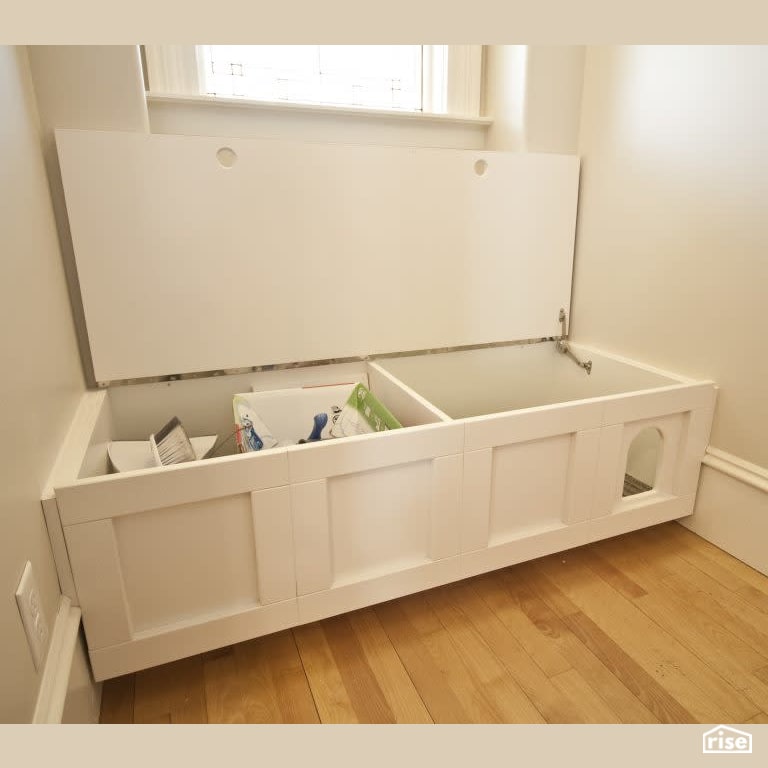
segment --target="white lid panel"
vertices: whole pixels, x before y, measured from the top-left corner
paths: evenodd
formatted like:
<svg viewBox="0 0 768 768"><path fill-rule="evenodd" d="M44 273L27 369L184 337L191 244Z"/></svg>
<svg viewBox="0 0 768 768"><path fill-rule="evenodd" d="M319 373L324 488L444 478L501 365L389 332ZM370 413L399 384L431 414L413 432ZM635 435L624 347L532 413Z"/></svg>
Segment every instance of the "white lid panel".
<svg viewBox="0 0 768 768"><path fill-rule="evenodd" d="M559 334L558 309L569 309L579 166L576 156L313 143L290 141L58 130L57 141L79 279L96 379L106 381L542 337ZM478 175L478 161L485 161L485 173Z"/></svg>

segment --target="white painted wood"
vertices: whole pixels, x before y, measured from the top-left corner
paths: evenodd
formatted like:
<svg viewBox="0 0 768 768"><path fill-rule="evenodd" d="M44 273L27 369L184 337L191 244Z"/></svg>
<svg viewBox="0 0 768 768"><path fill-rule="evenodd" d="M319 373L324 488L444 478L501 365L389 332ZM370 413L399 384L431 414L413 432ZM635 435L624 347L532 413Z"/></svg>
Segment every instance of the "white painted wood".
<svg viewBox="0 0 768 768"><path fill-rule="evenodd" d="M571 434L566 434L498 447L493 450L493 465L491 485L491 508L489 534L489 547L518 536L521 530L551 524L561 524L564 513L566 485L572 446Z"/></svg>
<svg viewBox="0 0 768 768"><path fill-rule="evenodd" d="M73 573L81 603L82 616L89 647L91 649L129 641L132 635L132 625L120 568L120 558L111 520L101 520L78 525L65 526L64 532Z"/></svg>
<svg viewBox="0 0 768 768"><path fill-rule="evenodd" d="M603 405L599 402L551 405L505 414L478 417L466 420L466 449L470 450L521 443L599 427L602 421Z"/></svg>
<svg viewBox="0 0 768 768"><path fill-rule="evenodd" d="M623 464L621 464L621 455L624 425L622 424L605 427L601 430L597 471L595 479L594 500L590 518L598 518L609 514L621 497L623 485Z"/></svg>
<svg viewBox="0 0 768 768"><path fill-rule="evenodd" d="M259 604L257 566L250 494L240 494L115 517L112 521L126 600L134 634L219 611L227 613ZM83 610L87 613L89 603L83 600Z"/></svg>
<svg viewBox="0 0 768 768"><path fill-rule="evenodd" d="M333 580L331 556L331 544L329 524L327 481L323 479L304 483L293 483L290 488L292 512L297 594L302 595L330 588Z"/></svg>
<svg viewBox="0 0 768 768"><path fill-rule="evenodd" d="M287 601L241 610L229 615L217 614L196 619L193 623L182 623L138 636L127 642L89 651L95 680L99 681L147 668L282 630L298 624L297 601L293 599Z"/></svg>
<svg viewBox="0 0 768 768"><path fill-rule="evenodd" d="M99 724L100 716L103 688L102 684L94 681L84 636L78 632L71 664L69 671L69 676L61 721L65 724Z"/></svg>
<svg viewBox="0 0 768 768"><path fill-rule="evenodd" d="M492 449L487 448L477 451L465 451L464 456L464 466L462 492L462 512L460 545L461 553L488 547L491 503L491 484L493 460Z"/></svg>
<svg viewBox="0 0 768 768"><path fill-rule="evenodd" d="M459 557L452 557L435 561L418 564L387 574L380 574L376 577L308 595L298 597L299 623L315 621L331 616L400 597L461 579Z"/></svg>
<svg viewBox="0 0 768 768"><path fill-rule="evenodd" d="M662 438L660 454L657 463L653 488L663 493L673 495L683 457L681 451L681 434L687 426L689 416L686 412L625 424L623 432L623 444L619 460L620 473L619 482L623 483L623 477L628 467L628 454L632 441L644 430L650 428L658 430Z"/></svg>
<svg viewBox="0 0 768 768"><path fill-rule="evenodd" d="M467 125L482 128L493 123L493 117L465 114L448 114L425 111L415 112L334 105L303 104L280 101L255 100L237 97L232 98L202 94L194 96L185 94L156 92L147 92L146 98L151 112L153 106L162 105L175 106L186 105L207 108L208 113L213 108L229 108L239 111L261 113L259 123L264 112L275 111L287 114L345 116L376 120L377 124L384 120L407 123L429 123ZM182 121L181 127L176 121L171 121L171 125L151 119L153 132L172 134L185 133L178 127L189 128L188 124ZM263 137L265 133L257 133L251 125L251 130L243 135ZM396 143L382 140L377 143ZM457 142L456 147L463 146L461 142ZM332 135L338 135L339 131L335 131Z"/></svg>
<svg viewBox="0 0 768 768"><path fill-rule="evenodd" d="M462 491L463 455L455 455L437 458L432 462L430 534L426 555L433 561L457 555L459 551L460 519L461 513Z"/></svg>
<svg viewBox="0 0 768 768"><path fill-rule="evenodd" d="M572 437L572 443L568 474L563 522L571 524L584 521L588 519L594 503L595 481L598 466L601 429L593 429L575 433Z"/></svg>
<svg viewBox="0 0 768 768"><path fill-rule="evenodd" d="M395 466L385 466L358 473L340 475L328 479L328 497L329 525L332 559L333 586L369 579L373 576L399 570L425 561L431 538L433 487L433 461L421 460Z"/></svg>
<svg viewBox="0 0 768 768"><path fill-rule="evenodd" d="M680 384L678 379L658 371L593 350L578 352L593 362L592 374L588 375L565 356L556 351L554 343L546 342L434 354L406 356L379 360L378 364L452 418L457 419L580 401Z"/></svg>
<svg viewBox="0 0 768 768"><path fill-rule="evenodd" d="M706 449L706 453L702 460L704 464L725 474L730 477L764 492L768 492L768 469L752 463L733 455L710 446Z"/></svg>
<svg viewBox="0 0 768 768"><path fill-rule="evenodd" d="M76 456L66 464L55 498L47 498L47 515L64 523L65 545L82 602L92 661L100 677L112 676L370 604L691 513L693 495L689 490L708 438L714 393L712 385L669 384L670 379L651 371L636 372L609 356L592 390L585 373L541 343L529 369L515 372L530 404L539 385L543 397L567 400L455 421L388 369L387 362L258 374L128 387L101 396L99 405L77 425ZM286 380L301 387L311 377L319 383L338 383L340 372L362 376L405 423L426 422L407 429L194 464L78 480L84 456L105 438L123 438L113 431L157 419L178 401L200 428L223 418L216 403L223 402L227 411L233 391L284 388ZM634 436L647 426L659 427L665 438L655 491L622 500L621 485L628 449ZM519 394L502 391L511 378L476 377L464 362L454 371L469 378L441 381L439 390L469 402L485 389L493 403L512 403ZM489 349L476 351L508 365L527 359ZM447 355L424 355L426 377L429 363ZM439 363L429 375L437 379L445 372ZM547 371L553 376L548 384L534 378ZM589 396L568 402L568 392ZM652 382L656 389L632 390ZM625 421L609 423L623 413Z"/></svg>
<svg viewBox="0 0 768 768"><path fill-rule="evenodd" d="M31 723L40 724L53 724L61 722L66 698L71 668L76 647L81 616L79 608L73 607L67 596L62 596L59 605L36 703Z"/></svg>
<svg viewBox="0 0 768 768"><path fill-rule="evenodd" d="M620 502L613 514L589 521L590 542L619 535L635 530L684 517L692 513L695 499L693 496L681 497L673 497L651 492L645 499L628 497Z"/></svg>
<svg viewBox="0 0 768 768"><path fill-rule="evenodd" d="M645 374L650 374L650 380L655 381L655 386L671 385L677 383L689 384L700 383L698 379L692 379L679 373L659 368L637 360L626 357L615 352L597 348L574 341L568 341L572 349L579 357L586 359L592 357L596 358L600 364L601 374L606 373L602 369L606 367L610 367L610 375L624 381L633 380L637 384L626 388L627 391L634 390L644 390L650 388L647 384L637 386L638 377L645 378Z"/></svg>
<svg viewBox="0 0 768 768"><path fill-rule="evenodd" d="M553 523L537 528L529 528L503 542L487 548L461 554L461 579L558 552L587 543L589 523L582 523L566 526L561 523Z"/></svg>
<svg viewBox="0 0 768 768"><path fill-rule="evenodd" d="M68 555L64 534L56 498L43 498L41 502L56 567L61 593L68 598L73 606L79 606L79 601Z"/></svg>
<svg viewBox="0 0 768 768"><path fill-rule="evenodd" d="M95 374L100 381L440 347L553 335L558 332L557 311L569 307L579 162L575 156L313 143L292 141L59 130L57 144ZM243 323L242 302L232 300L241 288L258 303L258 318ZM233 167L220 167L216 152L226 146L238 156ZM488 165L483 176L474 171L479 159ZM169 345L165 329L176 329Z"/></svg>
<svg viewBox="0 0 768 768"><path fill-rule="evenodd" d="M464 426L455 422L415 427L405 430L395 430L328 441L321 444L309 444L292 447L287 451L291 483L301 483L338 475L362 472L394 465L404 465L446 455L462 453L464 441Z"/></svg>
<svg viewBox="0 0 768 768"><path fill-rule="evenodd" d="M218 458L166 467L128 472L80 481L55 489L62 521L65 526L170 506L244 493L286 484L288 480L287 456L284 449L273 449L265 452Z"/></svg>
<svg viewBox="0 0 768 768"><path fill-rule="evenodd" d="M288 486L259 491L251 493L251 499L258 580L259 603L265 604L287 600L296 597L296 578L294 558L293 530L290 491Z"/></svg>
<svg viewBox="0 0 768 768"><path fill-rule="evenodd" d="M723 451L710 448L701 472L694 514L681 523L686 527L764 574L768 575L768 551L765 546L768 536L768 468L758 466Z"/></svg>
<svg viewBox="0 0 768 768"><path fill-rule="evenodd" d="M379 399L385 404L392 413L397 415L398 419L403 426L413 426L433 423L443 421L451 421L450 417L443 413L415 391L408 387L379 365L375 363L368 363L371 386Z"/></svg>
<svg viewBox="0 0 768 768"><path fill-rule="evenodd" d="M714 385L708 382L693 384L683 384L651 391L631 393L621 397L617 396L606 398L603 423L607 425L652 418L694 409L712 407Z"/></svg>
<svg viewBox="0 0 768 768"><path fill-rule="evenodd" d="M111 419L108 410L108 394L106 390L86 391L81 398L44 489L42 498L50 498L54 496L54 488L62 484L71 482L80 477L86 463L86 459L93 444L101 437L104 444L104 459L106 463L106 443L112 438L108 425L101 428L102 423ZM102 438L101 431L105 433Z"/></svg>

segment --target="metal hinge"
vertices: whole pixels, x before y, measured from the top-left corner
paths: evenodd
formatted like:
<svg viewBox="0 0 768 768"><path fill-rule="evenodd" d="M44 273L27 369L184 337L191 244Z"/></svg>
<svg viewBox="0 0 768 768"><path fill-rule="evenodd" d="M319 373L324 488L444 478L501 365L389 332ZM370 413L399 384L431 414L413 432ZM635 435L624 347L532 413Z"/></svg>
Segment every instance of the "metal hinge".
<svg viewBox="0 0 768 768"><path fill-rule="evenodd" d="M561 353L566 355L587 372L587 374L591 374L592 364L591 360L583 362L575 355L571 349L567 338L568 334L567 327L567 315L564 309L561 307L558 320L561 324L561 334L560 338L555 340L556 349Z"/></svg>

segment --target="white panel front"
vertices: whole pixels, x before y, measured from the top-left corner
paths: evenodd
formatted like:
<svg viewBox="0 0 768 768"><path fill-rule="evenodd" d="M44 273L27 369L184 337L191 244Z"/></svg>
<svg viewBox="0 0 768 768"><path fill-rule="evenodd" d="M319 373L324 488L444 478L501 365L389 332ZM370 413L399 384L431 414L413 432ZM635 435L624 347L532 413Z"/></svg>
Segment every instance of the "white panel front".
<svg viewBox="0 0 768 768"><path fill-rule="evenodd" d="M328 483L331 543L333 556L334 585L360 580L369 575L385 573L426 561L426 551L430 529L431 484L432 462L424 461L333 478Z"/></svg>
<svg viewBox="0 0 768 768"><path fill-rule="evenodd" d="M509 539L519 537L525 529L562 523L564 505L572 438L570 434L550 438L505 446L493 450L489 544L494 545Z"/></svg>
<svg viewBox="0 0 768 768"><path fill-rule="evenodd" d="M211 614L222 614L257 605L259 600L257 570L250 493L207 501L119 517L113 521L126 598L135 633Z"/></svg>
<svg viewBox="0 0 768 768"><path fill-rule="evenodd" d="M557 310L569 308L579 166L575 156L403 147L330 144L289 141L59 130L56 139L96 379L101 381L541 337L558 334ZM216 157L221 147L232 148L238 159L232 167L222 168ZM486 163L484 174L476 173L477 161Z"/></svg>

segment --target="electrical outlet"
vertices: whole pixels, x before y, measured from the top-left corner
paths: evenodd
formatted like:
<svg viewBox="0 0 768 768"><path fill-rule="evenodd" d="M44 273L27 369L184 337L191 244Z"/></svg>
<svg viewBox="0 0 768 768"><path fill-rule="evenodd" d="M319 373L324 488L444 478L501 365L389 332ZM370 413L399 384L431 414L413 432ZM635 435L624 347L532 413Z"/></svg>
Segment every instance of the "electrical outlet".
<svg viewBox="0 0 768 768"><path fill-rule="evenodd" d="M15 594L17 603L36 669L40 670L48 649L49 634L48 627L42 608L39 590L30 561L27 562Z"/></svg>

